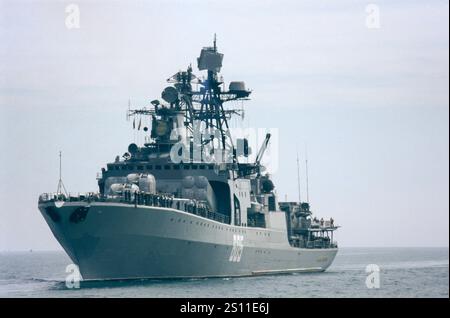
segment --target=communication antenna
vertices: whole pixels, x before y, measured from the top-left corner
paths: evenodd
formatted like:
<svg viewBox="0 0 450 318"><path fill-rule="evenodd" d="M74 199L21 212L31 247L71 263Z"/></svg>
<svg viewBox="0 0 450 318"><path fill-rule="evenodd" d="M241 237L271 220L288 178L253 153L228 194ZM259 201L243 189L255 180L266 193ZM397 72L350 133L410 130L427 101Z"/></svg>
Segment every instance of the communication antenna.
<svg viewBox="0 0 450 318"><path fill-rule="evenodd" d="M129 121L130 117L131 104L131 100L129 97L128 102L128 108L126 114L126 121Z"/></svg>
<svg viewBox="0 0 450 318"><path fill-rule="evenodd" d="M58 195L63 194L68 195L65 187L62 180L62 153L63 152L59 151L59 180L57 189L57 193Z"/></svg>
<svg viewBox="0 0 450 318"><path fill-rule="evenodd" d="M308 169L308 159L307 148L305 144L305 158L306 174L306 189L307 201L309 204L309 186Z"/></svg>
<svg viewBox="0 0 450 318"><path fill-rule="evenodd" d="M297 179L298 183L298 198L300 204L301 202L301 193L300 176L300 168L299 159L298 150L297 153L297 175L298 181Z"/></svg>

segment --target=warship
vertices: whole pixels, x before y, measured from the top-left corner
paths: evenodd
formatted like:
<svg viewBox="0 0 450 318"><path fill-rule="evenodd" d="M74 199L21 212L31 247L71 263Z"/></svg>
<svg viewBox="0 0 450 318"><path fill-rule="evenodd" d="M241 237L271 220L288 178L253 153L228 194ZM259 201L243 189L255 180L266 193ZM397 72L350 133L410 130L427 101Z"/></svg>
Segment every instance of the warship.
<svg viewBox="0 0 450 318"><path fill-rule="evenodd" d="M229 131L231 117L242 115L242 109L231 109L224 106L227 102L248 100L251 92L242 81L231 81L227 88L220 73L224 56L219 52L214 38L213 47L203 47L197 61L198 69L207 73L202 77L195 76L191 66L167 79L169 85L163 91L160 99L151 100L145 107L127 110L127 119L133 118L133 129L142 129L145 139L141 145L132 142L125 153L106 165L97 176L99 192L72 194L66 192L60 176L57 192L40 194L38 207L53 234L73 262L77 265L84 280L104 280L123 279L225 277L324 271L331 265L339 249L332 235L337 228L333 219L326 220L313 217L308 202L282 202L278 200L274 184L262 163L262 159L270 141L271 134L266 134L263 142L259 145L255 160L249 160L252 151L247 138L232 138Z"/></svg>

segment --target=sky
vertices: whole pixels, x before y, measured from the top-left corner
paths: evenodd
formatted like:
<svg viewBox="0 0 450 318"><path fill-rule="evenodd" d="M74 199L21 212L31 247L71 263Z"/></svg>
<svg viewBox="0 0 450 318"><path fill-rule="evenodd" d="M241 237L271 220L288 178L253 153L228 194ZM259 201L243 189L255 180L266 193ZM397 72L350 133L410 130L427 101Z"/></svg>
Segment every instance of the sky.
<svg viewBox="0 0 450 318"><path fill-rule="evenodd" d="M280 199L296 200L298 196L296 154L300 155L302 194L305 198L305 144L308 152L310 202L315 215L332 218L342 226L336 236L341 246L448 246L449 236L449 33L448 1L276 1L180 1L49 1L0 0L0 179L0 250L48 250L61 249L37 209L39 193L55 191L58 181L58 151L63 150L63 181L70 192L96 191L96 173L118 154L122 154L136 137L125 115L129 98L133 107L147 106L152 99L159 98L168 77L192 64L196 73L196 60L202 47L210 45L215 32L219 49L225 55L222 70L225 81L244 80L252 92L252 99L245 104L246 113L244 123L248 127L278 129L279 166L273 176ZM79 28L68 28L66 8L71 3L79 7ZM366 8L372 2L378 10L378 29L369 23L374 13Z"/></svg>

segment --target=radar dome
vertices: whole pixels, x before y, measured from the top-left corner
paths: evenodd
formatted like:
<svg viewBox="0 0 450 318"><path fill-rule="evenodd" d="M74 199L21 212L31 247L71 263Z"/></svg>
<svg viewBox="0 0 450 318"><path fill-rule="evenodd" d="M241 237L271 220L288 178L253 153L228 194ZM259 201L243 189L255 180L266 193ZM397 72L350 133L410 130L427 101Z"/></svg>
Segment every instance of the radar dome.
<svg viewBox="0 0 450 318"><path fill-rule="evenodd" d="M165 101L169 103L173 103L177 101L178 99L178 92L174 87L170 86L168 87L166 87L162 93L161 96Z"/></svg>
<svg viewBox="0 0 450 318"><path fill-rule="evenodd" d="M135 143L131 143L128 147L128 151L130 154L134 154L138 152L138 147Z"/></svg>
<svg viewBox="0 0 450 318"><path fill-rule="evenodd" d="M231 81L229 85L229 90L232 91L246 91L245 84L243 81Z"/></svg>

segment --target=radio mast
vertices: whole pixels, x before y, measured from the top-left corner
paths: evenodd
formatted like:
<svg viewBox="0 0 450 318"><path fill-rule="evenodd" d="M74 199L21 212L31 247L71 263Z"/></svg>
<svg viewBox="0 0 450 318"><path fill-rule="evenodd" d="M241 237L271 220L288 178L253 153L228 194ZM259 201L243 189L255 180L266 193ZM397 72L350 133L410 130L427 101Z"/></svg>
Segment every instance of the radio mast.
<svg viewBox="0 0 450 318"><path fill-rule="evenodd" d="M306 176L306 189L307 203L309 203L309 185L308 168L308 158L307 149L305 145L305 160Z"/></svg>
<svg viewBox="0 0 450 318"><path fill-rule="evenodd" d="M298 198L300 204L301 202L301 191L300 174L300 168L299 159L298 150L297 153L297 175L298 181L297 179L298 183Z"/></svg>
<svg viewBox="0 0 450 318"><path fill-rule="evenodd" d="M62 180L62 153L63 152L59 151L59 180L57 188L57 195L64 194L67 196L68 196L68 194Z"/></svg>

